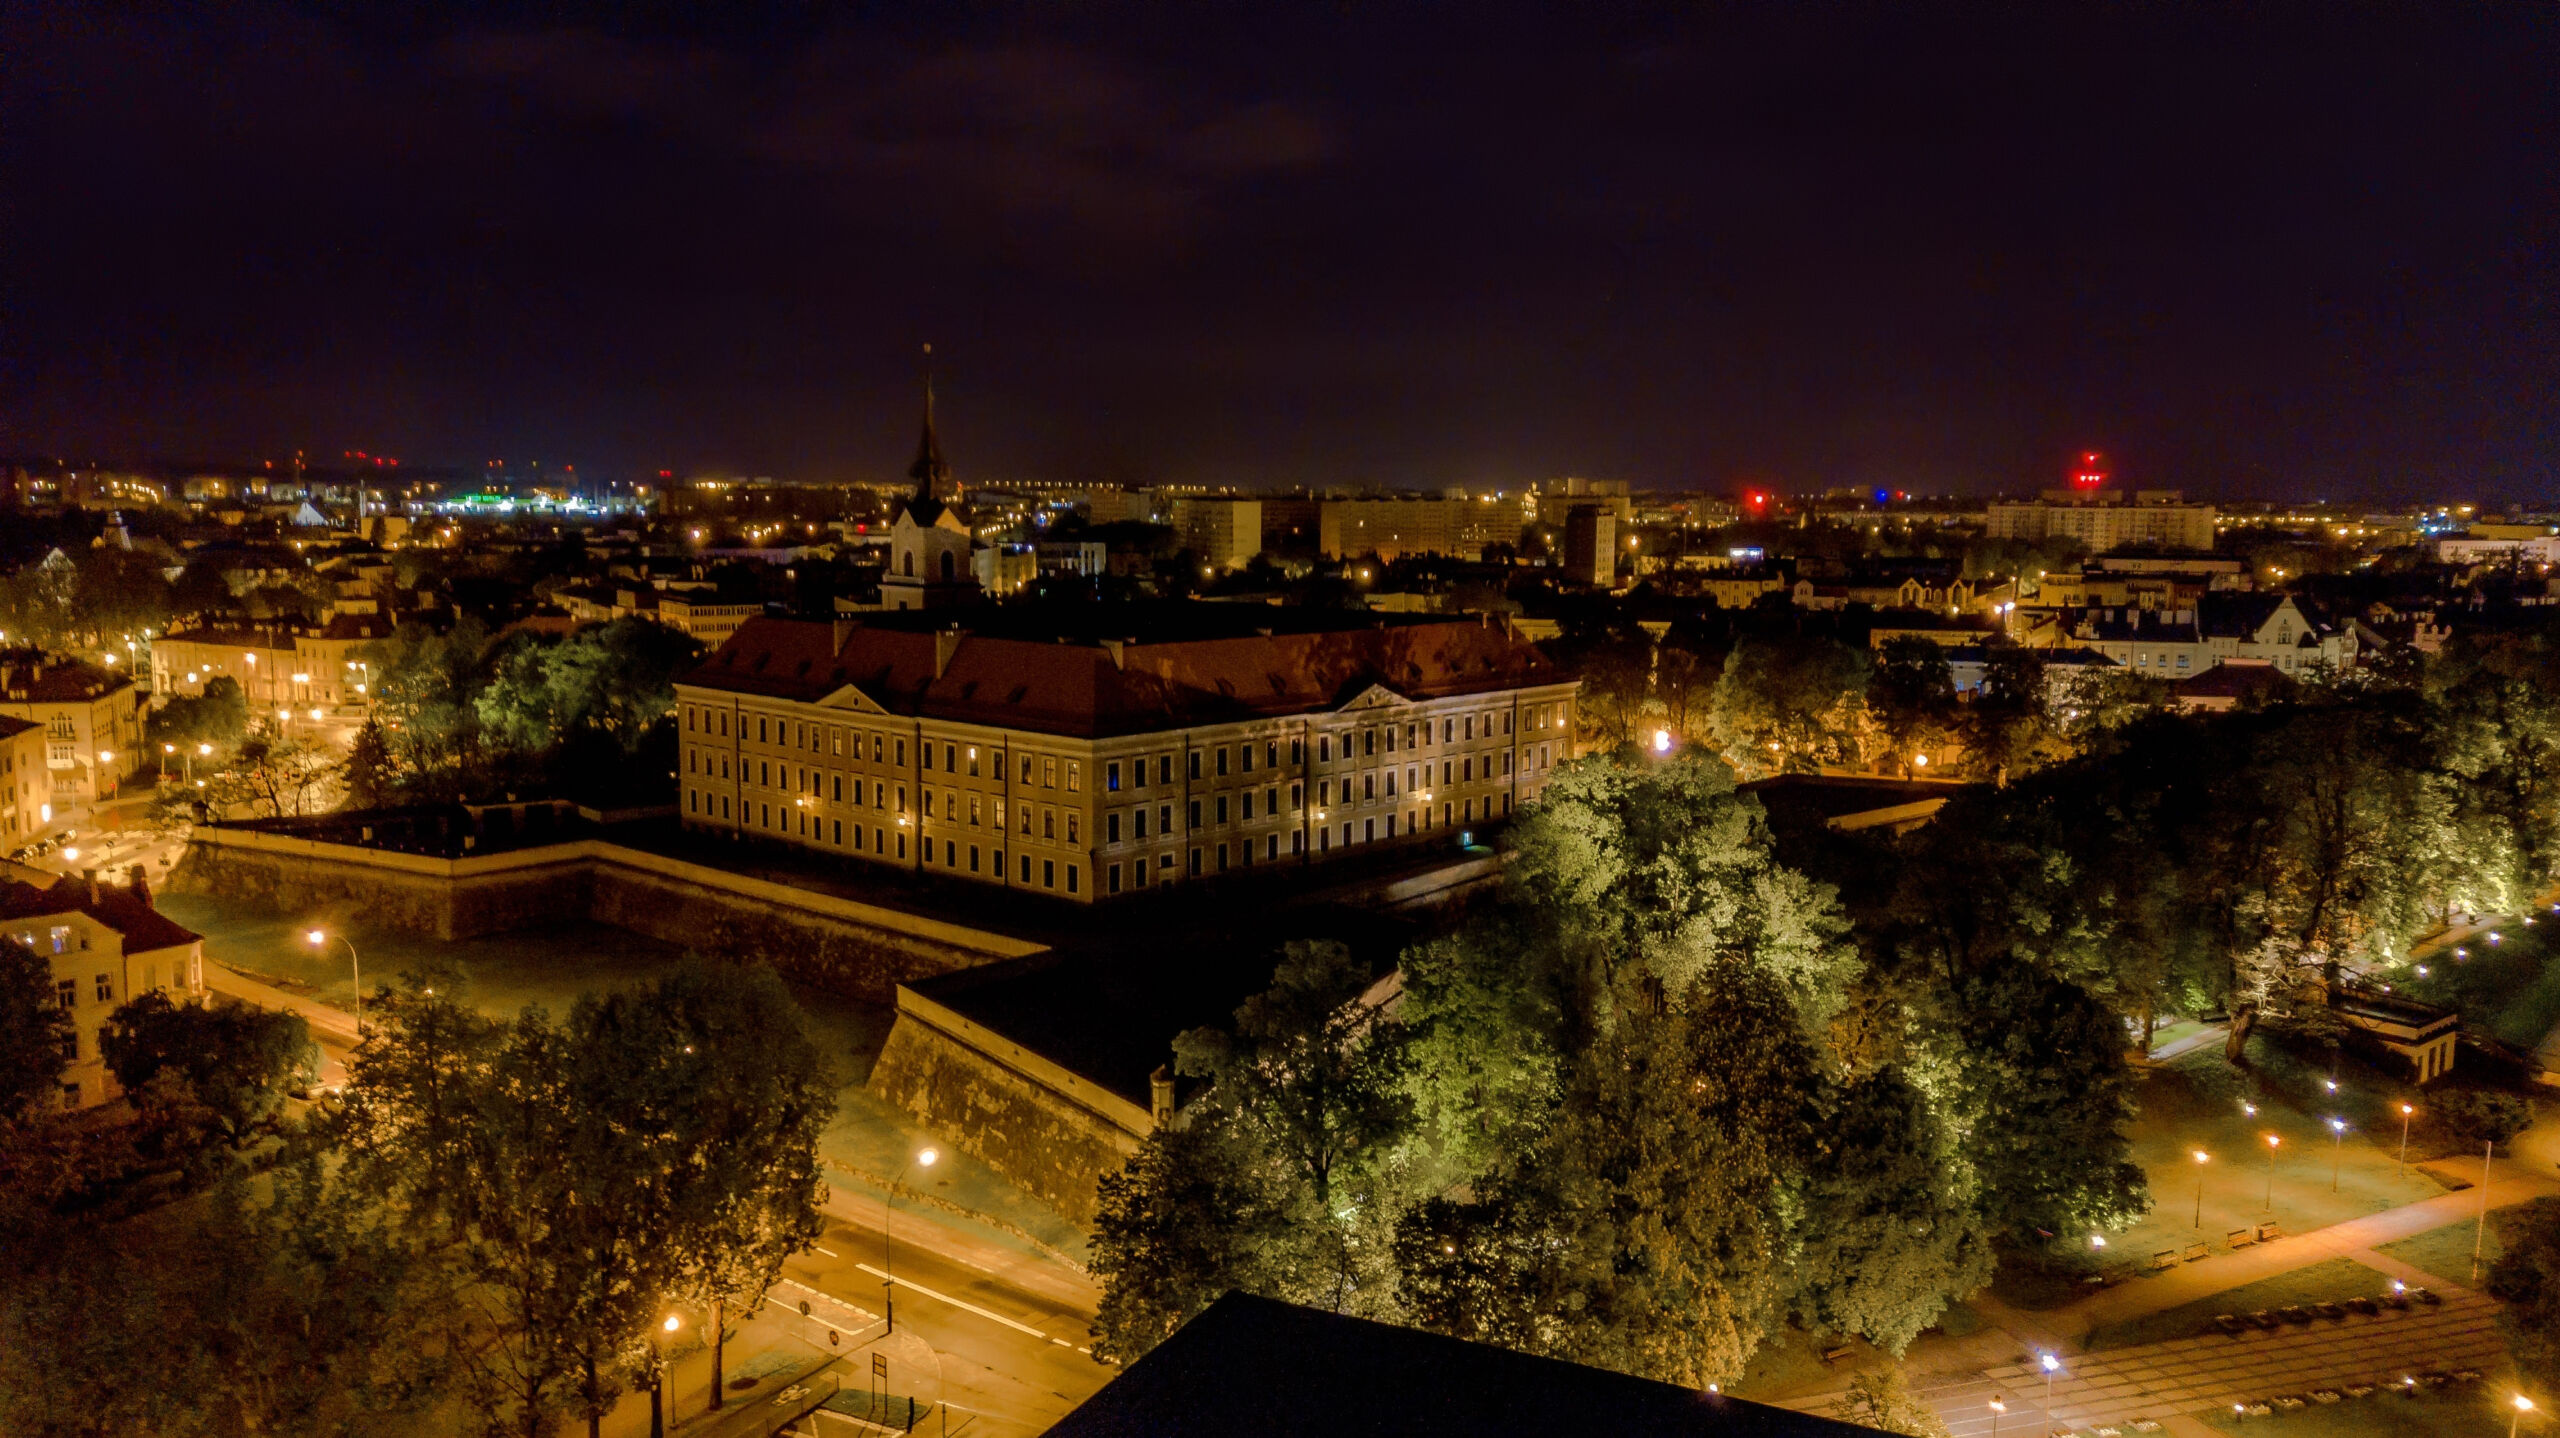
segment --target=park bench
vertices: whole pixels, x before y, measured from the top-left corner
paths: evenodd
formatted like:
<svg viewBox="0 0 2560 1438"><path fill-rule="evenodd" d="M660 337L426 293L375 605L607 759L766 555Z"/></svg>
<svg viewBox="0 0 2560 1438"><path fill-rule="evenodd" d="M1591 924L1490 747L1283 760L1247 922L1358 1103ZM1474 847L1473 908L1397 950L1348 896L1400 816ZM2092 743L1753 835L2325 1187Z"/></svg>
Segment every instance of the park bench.
<svg viewBox="0 0 2560 1438"><path fill-rule="evenodd" d="M2368 1317L2378 1316L2380 1306L2374 1298L2360 1296L2347 1301L2346 1307L2357 1314Z"/></svg>
<svg viewBox="0 0 2560 1438"><path fill-rule="evenodd" d="M2229 1231L2226 1236L2226 1243L2230 1248L2237 1249L2253 1245L2258 1240L2255 1231L2246 1228Z"/></svg>
<svg viewBox="0 0 2560 1438"><path fill-rule="evenodd" d="M2311 1321L2312 1315L2308 1308L2303 1305L2296 1304L2286 1306L2276 1311L2277 1315L2283 1322L2298 1325L2308 1325Z"/></svg>
<svg viewBox="0 0 2560 1438"><path fill-rule="evenodd" d="M2279 1224L2271 1222L2256 1225L2256 1239L2261 1242L2271 1241L2283 1237L2283 1232Z"/></svg>
<svg viewBox="0 0 2560 1438"><path fill-rule="evenodd" d="M2408 1290L2408 1297L2416 1302L2429 1306L2439 1306L2442 1302L2441 1296L2424 1287L2413 1287Z"/></svg>
<svg viewBox="0 0 2560 1438"><path fill-rule="evenodd" d="M2164 1271L2176 1267L2179 1261L2177 1249L2156 1251L2152 1258L2151 1267L2153 1271Z"/></svg>
<svg viewBox="0 0 2560 1438"><path fill-rule="evenodd" d="M1826 1365L1835 1363L1851 1355L1853 1351L1852 1345L1842 1344L1826 1349L1820 1356L1820 1361Z"/></svg>
<svg viewBox="0 0 2560 1438"><path fill-rule="evenodd" d="M2187 1246L2183 1254L2183 1261L2190 1262L2201 1260L2209 1256L2210 1251L2206 1243L2199 1241Z"/></svg>
<svg viewBox="0 0 2560 1438"><path fill-rule="evenodd" d="M2333 1322L2342 1321L2346 1316L2346 1308L2335 1302L2322 1302L2314 1305L2314 1311L2319 1317Z"/></svg>
<svg viewBox="0 0 2560 1438"><path fill-rule="evenodd" d="M2263 1331L2273 1331L2279 1326L2276 1316L2267 1310L2258 1310L2248 1316L2248 1321Z"/></svg>
<svg viewBox="0 0 2560 1438"><path fill-rule="evenodd" d="M2226 1335L2237 1336L2246 1330L2248 1324L2236 1314L2222 1314L2216 1316L2212 1322Z"/></svg>

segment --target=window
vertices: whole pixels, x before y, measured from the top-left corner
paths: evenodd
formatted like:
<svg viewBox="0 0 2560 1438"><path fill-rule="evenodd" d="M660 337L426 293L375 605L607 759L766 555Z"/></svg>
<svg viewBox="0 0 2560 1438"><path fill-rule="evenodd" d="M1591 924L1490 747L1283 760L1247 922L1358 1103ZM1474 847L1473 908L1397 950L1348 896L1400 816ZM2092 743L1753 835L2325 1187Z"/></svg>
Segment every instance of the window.
<svg viewBox="0 0 2560 1438"><path fill-rule="evenodd" d="M1202 872L1202 864L1203 850L1197 847L1190 849L1188 858L1189 874L1193 877L1199 877Z"/></svg>
<svg viewBox="0 0 2560 1438"><path fill-rule="evenodd" d="M1238 746L1240 772L1250 773L1254 766L1254 748L1249 742Z"/></svg>
<svg viewBox="0 0 2560 1438"><path fill-rule="evenodd" d="M1318 808L1330 806L1331 799L1330 780L1319 780Z"/></svg>
<svg viewBox="0 0 2560 1438"><path fill-rule="evenodd" d="M1067 831L1066 836L1067 841L1071 846L1080 843L1080 814L1074 811L1069 811L1066 816Z"/></svg>
<svg viewBox="0 0 2560 1438"><path fill-rule="evenodd" d="M1220 777L1226 777L1229 772L1229 750L1223 745L1215 749L1215 772Z"/></svg>
<svg viewBox="0 0 2560 1438"><path fill-rule="evenodd" d="M1319 762L1330 762L1331 756L1331 737L1327 736L1319 736Z"/></svg>
<svg viewBox="0 0 2560 1438"><path fill-rule="evenodd" d="M874 763L882 762L883 754L884 736L876 732L872 736L872 749L871 758Z"/></svg>
<svg viewBox="0 0 2560 1438"><path fill-rule="evenodd" d="M1374 756L1377 750L1377 731L1373 728L1361 730L1362 740L1362 753L1364 757Z"/></svg>
<svg viewBox="0 0 2560 1438"><path fill-rule="evenodd" d="M1148 834L1148 811L1141 806L1131 812L1134 839L1144 839Z"/></svg>
<svg viewBox="0 0 2560 1438"><path fill-rule="evenodd" d="M1294 857L1303 853L1303 833L1293 831L1290 835L1290 852ZM1272 837L1276 842L1277 834Z"/></svg>
<svg viewBox="0 0 2560 1438"><path fill-rule="evenodd" d="M76 1000L77 989L76 980L62 979L56 983L56 994L58 1005L61 1009L70 1010L76 1007Z"/></svg>
<svg viewBox="0 0 2560 1438"><path fill-rule="evenodd" d="M944 772L951 773L957 773L956 758L956 746L947 742L943 749L943 762Z"/></svg>
<svg viewBox="0 0 2560 1438"><path fill-rule="evenodd" d="M1506 748L1501 754L1501 770L1506 777L1512 773L1513 765L1513 754Z"/></svg>
<svg viewBox="0 0 2560 1438"><path fill-rule="evenodd" d="M1043 756L1041 763L1041 788L1055 788L1057 780L1057 760L1053 757Z"/></svg>
<svg viewBox="0 0 2560 1438"><path fill-rule="evenodd" d="M76 1062L79 1057L79 1042L76 1030L67 1030L61 1037L59 1048L61 1058L65 1063Z"/></svg>
<svg viewBox="0 0 2560 1438"><path fill-rule="evenodd" d="M1019 868L1020 882L1027 885L1032 881L1032 861L1029 855L1025 854L1019 856Z"/></svg>
<svg viewBox="0 0 2560 1438"><path fill-rule="evenodd" d="M695 722L697 711L693 706L688 705L684 707L685 727L688 732L695 730L696 726Z"/></svg>
<svg viewBox="0 0 2560 1438"><path fill-rule="evenodd" d="M112 1002L114 998L114 987L112 975L105 973L95 975L94 984L94 997L100 1003Z"/></svg>
<svg viewBox="0 0 2560 1438"><path fill-rule="evenodd" d="M945 840L945 855L944 860L946 867L957 868L956 842L950 840Z"/></svg>
<svg viewBox="0 0 2560 1438"><path fill-rule="evenodd" d="M720 711L718 715L719 722L718 727L718 732L721 737L729 737L729 715L727 711Z"/></svg>
<svg viewBox="0 0 2560 1438"><path fill-rule="evenodd" d="M1066 889L1069 894L1079 893L1080 865L1070 863L1066 870Z"/></svg>
<svg viewBox="0 0 2560 1438"><path fill-rule="evenodd" d="M1132 887L1145 887L1148 882L1149 864L1143 857L1130 864Z"/></svg>
<svg viewBox="0 0 2560 1438"><path fill-rule="evenodd" d="M1372 800L1376 798L1376 771L1371 771L1362 775L1362 799L1367 800Z"/></svg>
<svg viewBox="0 0 2560 1438"><path fill-rule="evenodd" d="M973 827L980 825L982 821L982 796L973 793L968 797L969 811L968 821Z"/></svg>
<svg viewBox="0 0 2560 1438"><path fill-rule="evenodd" d="M1228 796L1220 793L1215 800L1216 822L1224 826L1229 820L1229 805Z"/></svg>
<svg viewBox="0 0 2560 1438"><path fill-rule="evenodd" d="M1290 807L1293 812L1303 807L1303 782L1293 782L1290 788Z"/></svg>
<svg viewBox="0 0 2560 1438"><path fill-rule="evenodd" d="M968 848L968 867L970 872L975 873L980 872L981 860L981 851L980 846L973 844Z"/></svg>
<svg viewBox="0 0 2560 1438"><path fill-rule="evenodd" d="M1056 835L1056 823L1057 811L1053 808L1044 808L1042 812L1042 831L1041 836L1045 839L1054 839Z"/></svg>
<svg viewBox="0 0 2560 1438"><path fill-rule="evenodd" d="M1114 894L1121 892L1122 882L1122 866L1118 863L1112 863L1107 869L1107 893Z"/></svg>
<svg viewBox="0 0 2560 1438"><path fill-rule="evenodd" d="M840 819L832 821L832 843L838 847L842 847L844 843L844 825ZM857 838L860 833L857 828Z"/></svg>
<svg viewBox="0 0 2560 1438"><path fill-rule="evenodd" d="M1027 837L1034 833L1033 825L1034 811L1028 803L1017 805L1020 821L1020 832Z"/></svg>
<svg viewBox="0 0 2560 1438"><path fill-rule="evenodd" d="M1054 860L1043 859L1041 863L1042 877L1042 886L1047 889L1054 889L1056 885L1056 865Z"/></svg>
<svg viewBox="0 0 2560 1438"><path fill-rule="evenodd" d="M1513 733L1513 716L1509 711L1505 711L1502 716L1502 732L1506 735Z"/></svg>
<svg viewBox="0 0 2560 1438"><path fill-rule="evenodd" d="M902 737L895 741L894 755L896 764L902 768L907 764L906 740Z"/></svg>
<svg viewBox="0 0 2560 1438"><path fill-rule="evenodd" d="M1202 775L1202 760L1201 753L1195 749L1188 753L1188 778L1195 780L1200 779Z"/></svg>
<svg viewBox="0 0 2560 1438"><path fill-rule="evenodd" d="M1474 758L1470 755L1461 762L1461 777L1463 781L1472 781L1474 777L1473 771L1474 767Z"/></svg>
<svg viewBox="0 0 2560 1438"><path fill-rule="evenodd" d="M69 926L53 926L47 931L53 953L60 954L69 950L72 931Z"/></svg>
<svg viewBox="0 0 2560 1438"><path fill-rule="evenodd" d="M1221 841L1216 847L1216 857L1217 871L1222 873L1227 871L1229 866L1229 845Z"/></svg>
<svg viewBox="0 0 2560 1438"><path fill-rule="evenodd" d="M1249 822L1253 817L1255 795L1252 790L1246 790L1241 795L1240 818Z"/></svg>
<svg viewBox="0 0 2560 1438"><path fill-rule="evenodd" d="M832 785L832 799L836 802L842 802L844 798L844 776L840 773L833 776Z"/></svg>
<svg viewBox="0 0 2560 1438"><path fill-rule="evenodd" d="M1163 784L1169 784L1173 782L1172 771L1172 758L1169 754L1158 757L1158 783Z"/></svg>
<svg viewBox="0 0 2560 1438"><path fill-rule="evenodd" d="M1106 792L1117 793L1121 788L1121 764L1115 760L1106 765ZM1114 871L1116 888L1116 866Z"/></svg>
<svg viewBox="0 0 2560 1438"><path fill-rule="evenodd" d="M1290 763L1294 766L1303 764L1303 740L1299 738L1292 738L1290 742Z"/></svg>
<svg viewBox="0 0 2560 1438"><path fill-rule="evenodd" d="M1453 742L1455 738L1456 722L1455 718L1443 718L1441 742L1445 744Z"/></svg>
<svg viewBox="0 0 2560 1438"><path fill-rule="evenodd" d="M757 722L757 742L762 743L769 742L768 736L767 719L760 715Z"/></svg>
<svg viewBox="0 0 2560 1438"><path fill-rule="evenodd" d="M1202 825L1202 804L1200 800L1195 799L1188 802L1188 827L1193 830L1199 829Z"/></svg>
<svg viewBox="0 0 2560 1438"><path fill-rule="evenodd" d="M1121 840L1121 818L1117 812L1106 815L1106 844L1118 844Z"/></svg>
<svg viewBox="0 0 2560 1438"><path fill-rule="evenodd" d="M831 753L840 757L845 751L845 732L840 728L830 730Z"/></svg>
<svg viewBox="0 0 2560 1438"><path fill-rule="evenodd" d="M1392 768L1385 772L1385 795L1391 799L1397 794L1397 774Z"/></svg>
<svg viewBox="0 0 2560 1438"><path fill-rule="evenodd" d="M1066 764L1066 789L1071 792L1081 792L1081 761L1071 761Z"/></svg>
<svg viewBox="0 0 2560 1438"><path fill-rule="evenodd" d="M935 817L936 810L934 793L929 787L923 789L921 793L922 805L922 817L929 819Z"/></svg>
<svg viewBox="0 0 2560 1438"><path fill-rule="evenodd" d="M967 752L970 777L977 777L981 776L981 760L977 746L971 746Z"/></svg>

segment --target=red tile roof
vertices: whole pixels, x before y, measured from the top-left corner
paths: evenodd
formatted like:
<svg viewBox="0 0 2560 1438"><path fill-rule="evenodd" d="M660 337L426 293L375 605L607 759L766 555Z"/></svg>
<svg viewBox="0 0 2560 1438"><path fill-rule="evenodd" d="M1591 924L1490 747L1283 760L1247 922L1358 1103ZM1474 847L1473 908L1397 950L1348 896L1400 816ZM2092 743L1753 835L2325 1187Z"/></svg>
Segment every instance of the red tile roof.
<svg viewBox="0 0 2560 1438"><path fill-rule="evenodd" d="M103 667L80 660L46 656L30 650L0 651L0 664L7 672L5 684L0 684L0 703L53 703L91 701L131 685L127 678Z"/></svg>
<svg viewBox="0 0 2560 1438"><path fill-rule="evenodd" d="M85 913L123 936L128 953L156 950L197 942L202 936L172 921L128 888L68 875L44 886L25 882L0 883L0 922L62 915L75 911Z"/></svg>
<svg viewBox="0 0 2560 1438"><path fill-rule="evenodd" d="M1239 606L1199 606L1213 615L1134 610L1129 616L1136 637L1113 640L1111 623L1080 614L1068 633L1044 637L1022 620L937 616L958 631L942 634L909 616L846 624L840 649L837 626L821 621L752 618L682 685L812 702L849 685L893 713L1044 732L1095 737L1333 709L1373 684L1413 699L1498 691L1570 678L1531 645L1474 618L1415 618ZM935 674L937 647L950 645L948 662Z"/></svg>

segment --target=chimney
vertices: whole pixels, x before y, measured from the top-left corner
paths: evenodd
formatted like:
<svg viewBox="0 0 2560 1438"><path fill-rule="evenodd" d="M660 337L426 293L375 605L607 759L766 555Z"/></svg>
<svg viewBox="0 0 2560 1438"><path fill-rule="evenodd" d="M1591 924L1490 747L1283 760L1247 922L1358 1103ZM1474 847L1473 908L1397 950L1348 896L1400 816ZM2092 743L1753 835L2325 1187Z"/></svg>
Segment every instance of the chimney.
<svg viewBox="0 0 2560 1438"><path fill-rule="evenodd" d="M1151 1099L1151 1115L1158 1130L1172 1127L1176 1111L1174 1080L1167 1066L1159 1065L1150 1075Z"/></svg>
<svg viewBox="0 0 2560 1438"><path fill-rule="evenodd" d="M935 656L934 673L936 680L942 677L965 636L957 627L935 631Z"/></svg>
<svg viewBox="0 0 2560 1438"><path fill-rule="evenodd" d="M858 621L838 616L832 623L832 642L835 653L840 655L856 630L860 628Z"/></svg>
<svg viewBox="0 0 2560 1438"><path fill-rule="evenodd" d="M130 866L128 873L128 889L145 907L152 907L152 896L148 883L145 865L138 862Z"/></svg>
<svg viewBox="0 0 2560 1438"><path fill-rule="evenodd" d="M1124 640L1107 638L1100 641L1111 657L1116 669L1123 667Z"/></svg>

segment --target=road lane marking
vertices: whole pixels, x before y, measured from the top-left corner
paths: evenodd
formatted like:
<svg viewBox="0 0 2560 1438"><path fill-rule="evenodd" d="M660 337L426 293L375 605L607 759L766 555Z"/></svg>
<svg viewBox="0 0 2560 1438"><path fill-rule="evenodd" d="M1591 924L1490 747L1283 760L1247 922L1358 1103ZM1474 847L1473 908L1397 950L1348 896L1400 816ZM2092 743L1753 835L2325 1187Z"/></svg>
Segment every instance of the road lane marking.
<svg viewBox="0 0 2560 1438"><path fill-rule="evenodd" d="M999 1323L1035 1338L1049 1337L1044 1332L1006 1316L939 1292L909 1280L895 1280L881 1270L864 1263L857 1263L857 1270L879 1277L893 1284L902 1282L913 1291L930 1298Z"/></svg>
<svg viewBox="0 0 2560 1438"><path fill-rule="evenodd" d="M816 1252L832 1258L837 1258L841 1256L834 1251L819 1245L812 1244L811 1248Z"/></svg>

